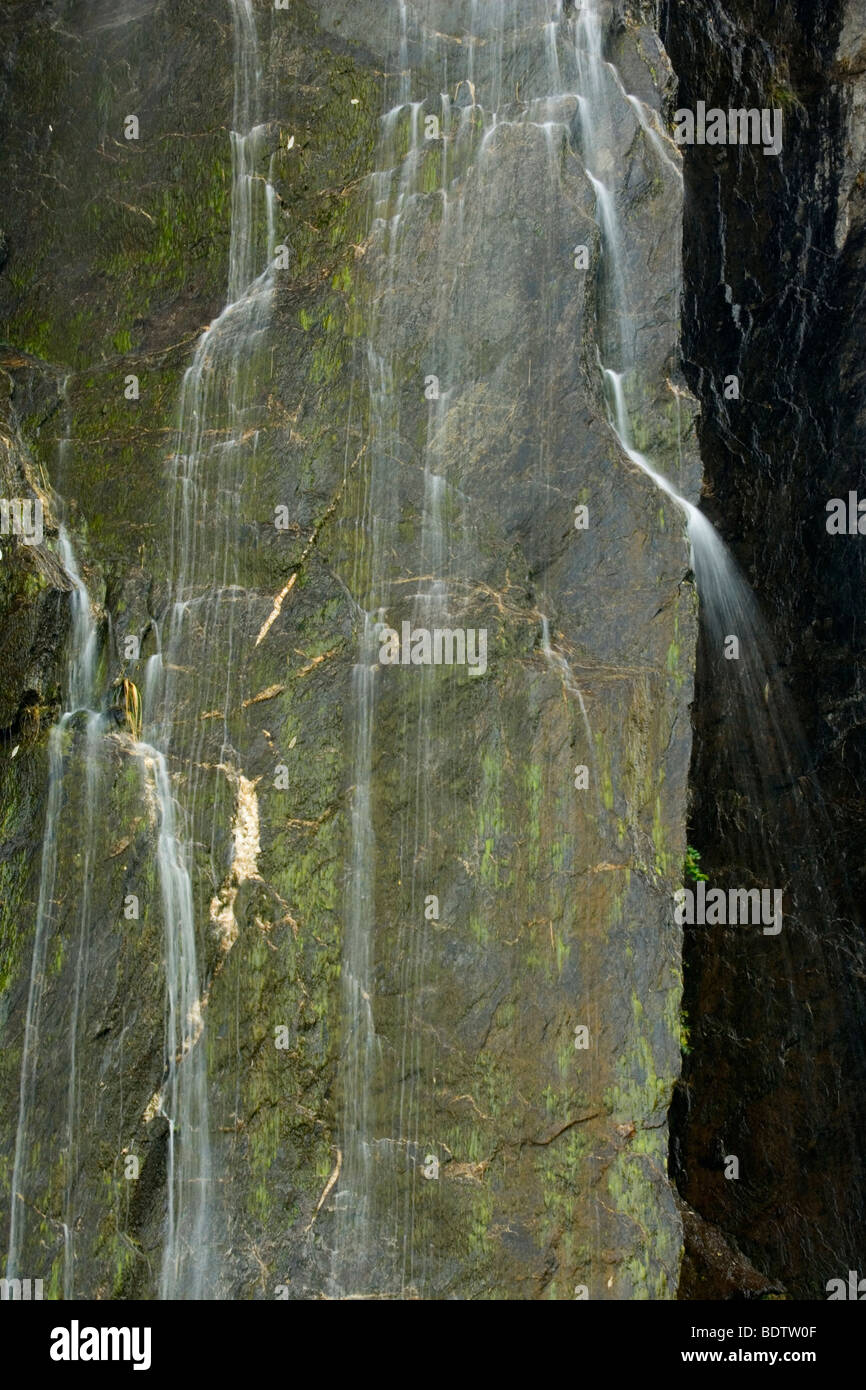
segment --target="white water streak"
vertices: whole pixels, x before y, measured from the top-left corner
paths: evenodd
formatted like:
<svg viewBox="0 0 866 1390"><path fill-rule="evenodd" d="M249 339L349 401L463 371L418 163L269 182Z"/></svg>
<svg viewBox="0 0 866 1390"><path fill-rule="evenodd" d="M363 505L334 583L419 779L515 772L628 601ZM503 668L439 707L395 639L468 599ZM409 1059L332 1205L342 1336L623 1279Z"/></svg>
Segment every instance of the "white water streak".
<svg viewBox="0 0 866 1390"><path fill-rule="evenodd" d="M177 675L193 650L209 662L197 693L221 709L223 733L221 763L232 764L227 731L236 671L236 609L245 596L238 587L241 483L258 437L249 415L256 398L255 362L269 328L273 296L276 202L273 186L261 168L267 157L268 132L258 115L264 81L252 0L231 0L235 49L232 154L232 218L226 307L202 335L182 386L174 462L175 492L172 519L172 599L165 623L164 650L148 664L147 688L160 694L151 737L167 752L174 741L175 715L182 696ZM213 1236L211 1208L212 1166L208 1126L206 1054L188 842L180 839L164 753L153 748L145 758L159 808L159 869L165 923L168 1007L166 1049L167 1080L159 1096L169 1127L168 1213L160 1285L162 1298L202 1298L211 1293L218 1275L210 1251ZM203 837L198 822L202 728L184 753L186 834ZM214 805L201 813L210 819L209 848L218 842Z"/></svg>

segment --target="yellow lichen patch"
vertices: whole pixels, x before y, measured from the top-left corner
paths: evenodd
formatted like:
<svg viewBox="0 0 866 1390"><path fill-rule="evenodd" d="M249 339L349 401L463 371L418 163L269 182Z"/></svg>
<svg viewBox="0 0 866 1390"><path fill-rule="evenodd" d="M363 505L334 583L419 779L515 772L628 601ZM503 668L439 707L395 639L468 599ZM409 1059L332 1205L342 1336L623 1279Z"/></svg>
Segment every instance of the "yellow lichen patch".
<svg viewBox="0 0 866 1390"><path fill-rule="evenodd" d="M265 621L257 636L255 645L259 646L264 639L273 624L279 615L284 601L294 586L297 579L297 570L281 591L275 597L272 612Z"/></svg>
<svg viewBox="0 0 866 1390"><path fill-rule="evenodd" d="M271 700L285 691L285 685L277 684L268 687L260 692L258 694L243 701L242 707L247 708L253 705Z"/></svg>
<svg viewBox="0 0 866 1390"><path fill-rule="evenodd" d="M259 812L256 788L259 779L251 780L229 766L220 764L220 770L224 771L235 786L235 812L232 823L233 843L232 865L218 893L210 901L210 918L216 930L222 954L227 954L238 938L238 926L234 911L239 887L243 882L260 878L257 863L261 850Z"/></svg>
<svg viewBox="0 0 866 1390"><path fill-rule="evenodd" d="M162 1109L162 1096L160 1092L155 1092L149 1101L143 1113L143 1121L148 1125Z"/></svg>
<svg viewBox="0 0 866 1390"><path fill-rule="evenodd" d="M298 678L303 677L314 669L321 663L337 654L339 647L333 647L328 651L311 659L298 673Z"/></svg>

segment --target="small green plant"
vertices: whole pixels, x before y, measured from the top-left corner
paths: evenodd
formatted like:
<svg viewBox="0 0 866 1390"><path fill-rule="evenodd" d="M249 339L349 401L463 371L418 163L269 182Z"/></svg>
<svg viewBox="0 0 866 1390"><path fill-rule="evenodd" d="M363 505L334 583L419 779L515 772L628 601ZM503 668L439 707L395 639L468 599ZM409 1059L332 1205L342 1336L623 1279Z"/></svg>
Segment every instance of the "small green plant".
<svg viewBox="0 0 866 1390"><path fill-rule="evenodd" d="M685 1009L681 1009L679 1017L679 1034L680 1048L683 1055L688 1055L692 1050L690 1042L690 1027L688 1019L688 1014Z"/></svg>
<svg viewBox="0 0 866 1390"><path fill-rule="evenodd" d="M686 852L684 871L684 877L686 881L697 882L708 882L708 876L700 869L700 853L693 846L688 846Z"/></svg>
<svg viewBox="0 0 866 1390"><path fill-rule="evenodd" d="M773 108L781 108L786 113L795 108L803 109L803 105L796 93L786 84L777 81L771 84L770 93L770 103Z"/></svg>

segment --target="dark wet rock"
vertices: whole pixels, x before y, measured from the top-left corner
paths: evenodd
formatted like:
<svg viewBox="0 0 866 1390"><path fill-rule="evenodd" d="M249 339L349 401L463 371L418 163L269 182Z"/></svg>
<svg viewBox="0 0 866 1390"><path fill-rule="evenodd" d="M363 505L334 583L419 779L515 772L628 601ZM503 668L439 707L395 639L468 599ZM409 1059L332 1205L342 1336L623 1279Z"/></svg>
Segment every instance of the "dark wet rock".
<svg viewBox="0 0 866 1390"><path fill-rule="evenodd" d="M751 0L699 6L668 0L661 29L680 81L677 103L782 109L784 149L776 159L752 147L686 150L684 339L688 378L702 404L701 451L706 473L705 506L736 553L768 620L790 706L786 721L792 773L768 786L762 801L744 802L737 789L742 750L737 718L722 695L713 655L702 646L698 667L690 838L713 882L749 883L761 839L768 848L758 876L785 885L791 908L778 949L757 946L742 930L687 932L684 1006L694 1033L674 1111L673 1164L680 1190L694 1209L734 1240L760 1270L799 1297L824 1298L826 1282L862 1260L866 1188L864 1184L864 1028L863 839L866 742L862 684L863 539L828 536L826 502L863 488L864 377L859 339L864 261L862 5L828 2L774 6ZM727 372L740 377L740 400L727 400L721 387ZM740 1179L726 1180L724 1155L739 1155ZM811 807L807 822L793 812L799 785Z"/></svg>
<svg viewBox="0 0 866 1390"><path fill-rule="evenodd" d="M679 1202L683 1222L684 1248L678 1298L685 1301L711 1301L757 1299L765 1300L785 1298L785 1290L755 1269L736 1247L718 1228L705 1221L685 1203Z"/></svg>

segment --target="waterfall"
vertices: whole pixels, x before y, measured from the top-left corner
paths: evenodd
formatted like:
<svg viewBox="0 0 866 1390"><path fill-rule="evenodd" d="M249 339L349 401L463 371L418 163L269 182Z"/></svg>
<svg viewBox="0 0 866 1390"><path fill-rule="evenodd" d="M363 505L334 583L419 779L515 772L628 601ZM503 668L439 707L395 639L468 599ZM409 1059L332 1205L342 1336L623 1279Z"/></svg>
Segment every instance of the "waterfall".
<svg viewBox="0 0 866 1390"><path fill-rule="evenodd" d="M633 444L621 373L605 368L603 374L611 411L611 422L623 451L679 509L686 522L705 633L713 651L718 655L727 637L737 636L742 652L735 668L749 749L740 767L739 783L746 777L749 792L756 791L765 805L781 782L793 782L795 776L790 747L795 735L793 715L784 702L785 718L781 722L775 711L783 696L776 688L775 662L762 618L755 598L713 525L701 511L681 495Z"/></svg>
<svg viewBox="0 0 866 1390"><path fill-rule="evenodd" d="M599 336L599 361L609 422L624 453L675 505L686 522L705 639L716 662L728 637L739 639L739 659L730 663L722 678L730 678L746 743L732 759L732 781L753 804L768 806L772 793L795 782L795 754L802 766L805 756L793 711L776 677L776 662L756 600L729 551L708 518L682 494L633 441L632 415L642 408L642 388L632 369L633 303L636 296L624 254L612 155L604 136L616 122L615 106L633 111L661 166L682 185L682 174L671 145L657 129L655 116L635 97L627 93L615 68L602 60L601 16L595 0L584 5L577 28L578 66L585 84L579 109L582 146L587 165L609 171L607 185L589 173L598 201L598 217L608 269L609 295ZM765 876L772 872L766 841L755 846Z"/></svg>
<svg viewBox="0 0 866 1390"><path fill-rule="evenodd" d="M383 1040L377 1035L375 729L386 688L376 665L375 622L393 623L400 605L416 624L459 623L477 583L472 550L471 484L459 472L462 441L475 424L461 397L461 382L483 373L473 353L471 318L479 299L466 242L470 196L494 224L510 195L505 139L541 140L548 155L537 195L539 206L553 211L562 199L561 151L578 152L592 194L600 249L594 324L601 400L616 448L673 504L686 523L705 632L712 643L736 632L745 650L738 670L754 795L768 794L791 770L783 718L776 713L774 665L754 598L710 522L633 440L644 402L637 364L647 270L630 254L623 214L628 164L620 155L631 139L640 139L658 180L678 200L682 193L681 160L655 113L629 92L605 53L607 6L588 0L577 9L558 0L471 2L457 47L435 0L416 8L395 0L390 7L392 70L387 80L375 170L369 180L368 294L371 324L362 370L369 390L369 427L363 515L358 519L354 590L359 614L358 654L353 677L352 811L345 919L340 1119L343 1166L335 1198L337 1217L332 1264L332 1295L339 1297L415 1297L425 1282L425 1260L414 1251L417 1179L425 1144L425 1075L435 1072L436 1043L423 1035L412 1001L423 992L432 939L421 917L425 866L435 850L427 778L451 732L443 721L433 673L422 669L402 701L404 812L400 832L402 876L411 924L400 929L395 948L403 1013L399 1036L387 1040L400 1082L383 1104ZM541 622L541 653L572 706L593 784L596 821L602 816L589 706L568 659L550 638L556 618L541 578L535 620ZM412 299L418 249L415 227L430 196L438 199L436 245L424 249L436 266L433 289L417 306ZM403 357L415 358L420 331L429 392L417 461L411 443L419 428L401 376ZM550 443L542 427L533 477L540 497L556 494ZM421 523L408 553L399 528L411 497ZM538 303L552 352L554 316L540 289ZM674 280L680 268L679 245L667 252ZM505 288L490 284L488 298Z"/></svg>
<svg viewBox="0 0 866 1390"><path fill-rule="evenodd" d="M66 528L61 525L58 538L59 548L65 571L73 586L71 598L72 624L69 648L68 674L69 712L89 708L94 697L98 648L98 632L94 622L90 595L80 573L72 546Z"/></svg>
<svg viewBox="0 0 866 1390"><path fill-rule="evenodd" d="M700 608L701 634L713 691L725 718L722 795L732 803L716 813L730 818L729 841L738 845L729 875L748 885L783 887L788 926L774 942L779 997L783 999L786 1024L801 1038L816 1038L817 1025L809 1003L800 999L796 983L806 951L819 961L827 977L832 978L834 946L815 925L826 905L824 869L814 852L815 844L831 842L833 833L792 703L785 688L765 623L753 593L713 524L634 443L634 425L643 407L643 388L633 369L631 307L637 294L624 253L615 182L611 176L604 191L595 182L604 250L608 263L608 292L604 312L614 319L598 333L600 371L609 423L625 455L672 502L685 520ZM663 170L682 184L682 175L651 113L625 91L615 70L606 65L611 79L605 85L609 100L633 111ZM611 168L598 133L614 119L612 110L599 128L582 100L580 110L585 156L596 168ZM811 1074L802 1078L800 1099L812 1112L817 1133L823 1128L824 1098ZM592 33L599 24L597 7L585 5L582 24L589 50L600 51ZM732 956L747 950L741 939L731 945ZM727 648L732 639L738 644L730 660Z"/></svg>
<svg viewBox="0 0 866 1390"><path fill-rule="evenodd" d="M31 961L20 1078L18 1119L12 1171L10 1227L6 1272L8 1278L19 1277L19 1256L23 1227L25 1194L22 1190L25 1159L28 1153L31 1115L33 1110L39 1054L39 1041L47 943L50 932L50 914L57 868L57 831L62 795L63 761L63 740L69 716L64 714L49 735L49 775L45 817L43 830L39 893Z"/></svg>
<svg viewBox="0 0 866 1390"><path fill-rule="evenodd" d="M204 758L201 732L177 750L178 714L190 697L182 676L193 652L200 662L193 679L194 694L222 711L216 765L236 767L228 726L236 668L236 613L246 600L239 586L240 487L248 450L255 452L258 434L248 418L255 399L256 354L264 344L272 303L276 200L272 183L261 174L268 132L258 118L263 76L252 0L231 0L234 34L234 104L231 136L232 206L227 303L202 335L182 384L174 452L171 545L172 598L159 628L163 639L147 666L146 687L150 697L146 731L151 741L138 749L159 812L158 862L165 931L167 993L166 1076L158 1104L168 1123L168 1211L160 1284L162 1299L199 1298L212 1295L217 1278L210 1250L212 1181L208 1115L204 1005L190 864L191 838L206 845L215 859L220 806L199 806ZM168 771L171 756L180 757L184 779L184 833L180 829ZM218 864L213 872L219 881L226 867Z"/></svg>
<svg viewBox="0 0 866 1390"><path fill-rule="evenodd" d="M197 922L191 863L193 838L205 841L213 857L220 806L198 807L202 763L200 734L180 745L178 711L183 705L192 652L201 659L193 679L204 698L220 702L223 718L218 763L231 768L235 760L227 731L235 664L240 482L248 451L255 451L258 433L250 425L257 351L263 346L272 300L276 197L260 166L267 159L266 128L258 119L262 74L252 0L230 0L234 30L234 103L231 135L232 213L226 306L201 336L182 384L172 465L171 590L167 610L154 621L158 651L147 661L144 680L146 737L129 747L141 766L144 794L157 828L156 858L164 936L165 994L165 1062L162 1083L148 1110L167 1124L167 1180L165 1226L158 1294L165 1299L202 1298L216 1289L216 1273L212 1250L212 1182L204 1027L205 985L198 953L202 930ZM99 687L99 634L90 597L66 530L60 527L59 550L70 584L71 623L66 673L66 709L49 736L49 770L37 909L27 1002L12 1183L13 1195L7 1277L17 1276L24 1231L25 1179L36 1093L47 950L54 928L52 913L58 873L58 829L63 815L65 770L74 729L83 728L87 808L82 833L81 881L69 1015L63 1208L63 1296L75 1294L75 1188L82 1105L79 1058L88 982L92 867L106 808L99 777L100 746L106 726ZM186 780L180 806L172 783L178 777Z"/></svg>
<svg viewBox="0 0 866 1390"><path fill-rule="evenodd" d="M370 1093L376 1042L371 1000L371 921L374 910L373 896L372 752L375 664L378 652L377 615L364 613L358 661L351 674L355 725L351 819L351 857L346 896L342 986L344 1013L349 1025L343 1053L343 1098L341 1118L344 1149L343 1177L339 1196L334 1264L331 1271L338 1292L361 1287L368 1274L370 1226L370 1169L372 1158L370 1120Z"/></svg>
<svg viewBox="0 0 866 1390"><path fill-rule="evenodd" d="M546 614L541 614L542 632L542 649L547 661L558 673L566 690L575 698L580 712L586 737L586 746L589 765L592 766L594 758L592 733L587 709L583 694L576 682L566 657L554 647L551 641L549 620ZM597 791L597 770L593 768L595 775L593 781L594 787Z"/></svg>
<svg viewBox="0 0 866 1390"><path fill-rule="evenodd" d="M137 747L158 807L158 838L157 855L165 936L165 961L167 992L166 1071L158 1106L168 1123L167 1224L159 1291L162 1298L202 1297L208 1275L208 1204L211 1175L205 1059L202 1043L203 1019L196 949L196 934L191 882L185 851L175 827L175 807L164 755L146 744Z"/></svg>
<svg viewBox="0 0 866 1390"><path fill-rule="evenodd" d="M93 867L100 813L106 810L99 783L100 752L107 716L97 706L97 666L99 634L90 597L65 528L59 528L59 548L70 584L71 623L66 671L67 709L49 734L49 777L20 1085L19 1116L13 1165L11 1218L7 1275L15 1278L20 1254L24 1178L40 1057L40 1023L46 979L47 946L54 930L52 915L58 872L58 835L64 804L64 782L71 759L70 743L83 715L86 810L83 834L73 985L69 1008L63 1206L63 1297L75 1297L76 1182L79 1174L78 1139L86 1104L81 1092L79 1068L79 1032L87 996ZM164 756L146 744L133 747L150 779L155 819L158 825L157 860L164 923L167 1007L166 1074L159 1105L169 1124L166 1239L160 1292L163 1297L201 1295L206 1258L205 1219L210 1166L204 1066L200 1047L201 1019L191 884L185 850L176 833L174 805ZM176 1159L176 1134L183 1136L180 1158Z"/></svg>
<svg viewBox="0 0 866 1390"><path fill-rule="evenodd" d="M467 265L467 199L475 198L493 225L508 194L509 168L501 153L504 139L524 138L542 151L539 207L561 201L560 150L584 116L584 134L605 128L615 83L601 57L601 29L592 7L576 21L558 0L472 2L458 48L450 40L436 2L415 8L397 0L390 7L392 69L386 88L375 170L369 179L369 335L362 370L370 394L364 510L356 526L354 592L359 614L358 653L353 675L352 802L343 948L340 1173L330 1289L334 1297L416 1297L424 1286L426 1258L415 1247L418 1182L430 1136L426 1125L437 1044L417 1018L435 939L423 912L427 866L435 856L437 830L431 812L429 777L453 740L433 669L421 669L406 688L400 716L404 751L400 771L406 804L399 831L407 922L392 945L397 993L402 1003L396 1036L387 1041L397 1079L390 1089L384 1081L382 1041L377 1034L375 728L386 690L377 663L376 622L408 617L414 626L460 625L478 589L471 482L458 468L463 439L476 426L460 384L481 374L470 324L479 296L496 297L497 285L480 286ZM549 618L535 610L531 619L542 624L541 655L568 699L592 775L594 803L600 804L588 705L567 659L551 642ZM588 167L606 242L608 299L614 295L622 315L626 287L617 255L617 217L603 178L610 175L610 159L600 145ZM416 281L415 218L428 198L439 200L432 293L416 305L407 289ZM426 400L416 484L411 440L418 427L402 381L402 357L419 352L410 322L415 312L423 323ZM542 429L534 475L542 494L555 494L551 443ZM408 551L397 528L409 496L418 510L417 539ZM541 295L540 304L552 350L554 314ZM550 390L541 372L539 391Z"/></svg>
<svg viewBox="0 0 866 1390"><path fill-rule="evenodd" d="M336 1105L338 1162L319 1204L333 1191L334 1223L323 1217L309 1241L311 1261L328 1260L331 1296L423 1298L440 1274L432 1229L450 1239L458 1222L425 1166L459 1137L450 1194L479 1191L488 1157L473 1142L496 1131L502 1165L536 1164L526 1230L510 1227L505 1178L485 1214L465 1201L478 1249L493 1230L542 1247L548 1269L587 1267L608 1247L619 1277L634 1192L655 1180L615 1171L622 1206L604 1207L606 1174L626 1152L627 1140L600 1156L585 1097L613 1119L616 1059L573 1076L572 1011L602 976L598 923L630 931L628 890L607 887L632 875L627 823L609 856L601 827L614 799L602 790L600 662L572 612L593 562L569 546L568 514L580 471L557 454L555 361L586 349L591 392L574 390L582 417L568 443L578 458L581 427L644 501L645 477L685 520L709 642L737 633L749 772L768 796L780 778L794 780L757 605L720 538L640 432L645 390L637 363L670 360L662 350L639 351L642 293L630 246L623 150L633 139L665 188L682 187L679 159L657 116L629 93L605 54L607 4L550 0L388 0L389 48L375 167L368 180L368 228L351 273L366 288L369 331L353 365L367 423L349 587L357 631L347 724L351 742L341 981L342 1030ZM144 731L107 740L95 609L65 531L58 544L69 581L70 627L63 714L49 736L44 832L22 1055L8 1276L20 1273L28 1159L34 1135L48 952L54 934L71 742L85 774L69 950L68 1072L63 1075L62 1292L74 1298L81 1214L75 1177L84 1136L82 1068L93 945L91 884L110 802L101 760L108 745L136 759L154 838L165 977L163 1070L144 1118L156 1120L153 1155L165 1137L165 1214L157 1293L163 1300L204 1298L219 1291L219 1181L208 1106L207 1005L217 955L211 891L227 872L226 798L239 775L239 692L256 603L244 556L244 479L260 445L257 408L272 323L277 200L268 169L269 129L260 110L264 82L253 0L230 0L234 40L231 230L225 305L199 337L181 385L170 462L169 580L152 620L156 649L143 666ZM480 613L502 639L502 684L485 698L492 750L470 745L473 680L461 671L381 669L381 625L459 628ZM449 951L448 970L491 994L486 1030L508 1038L511 1060L539 1020L554 1083L519 1112L523 1130L508 1130L513 1092L502 1087L480 1023L467 1043L434 1026L434 962ZM497 720L497 696L526 678L514 746L544 749L519 789L535 820L502 829L509 791L494 787L500 821L484 806L459 844L446 818L513 758ZM489 908L525 846L525 862L544 861L536 902L517 928L531 938L532 980L516 979L531 950L522 946L484 977L476 962L502 945L484 921L474 942L464 904ZM524 422L496 311L513 338L517 282L535 289L533 335L542 359L519 364L542 406ZM491 1095L450 1094L449 1128L433 1126L449 1056L463 1046ZM632 1075L622 1106L664 1107L650 1065L675 1038L658 1012L641 1055L652 1101ZM333 1033L326 981L317 975L317 1074L326 1090ZM587 278L574 277L561 227L599 249ZM503 276L487 278L482 226L509 246ZM624 668L612 639L607 674L626 691L650 666ZM668 1200L653 1135L644 1134L639 1154ZM468 764L465 781L434 800L436 776ZM573 797L571 761L588 765L591 795ZM591 1189L575 1251L572 1196ZM609 876L578 898L577 872ZM424 909L442 879L442 925ZM565 1190L553 1240L546 1208ZM394 851L385 899L382 836ZM333 978L330 941L313 968ZM473 1107L482 1122L469 1133L458 1105ZM537 1002L521 1014L519 989L537 988ZM529 205L537 226L512 230ZM513 194L526 164L535 186ZM642 783L635 820L652 803ZM509 488L530 500L509 511ZM646 1291L650 1276L624 1273ZM767 759L768 721L777 761Z"/></svg>
<svg viewBox="0 0 866 1390"><path fill-rule="evenodd" d="M72 622L66 664L67 707L48 736L48 780L39 877L39 887L29 979L20 1078L18 1120L12 1170L9 1244L6 1277L18 1277L26 1198L25 1178L40 1059L40 1033L46 976L46 955L53 928L52 912L57 878L58 831L63 807L65 759L73 714L87 707L93 698L99 637L90 600L65 527L59 527L59 547L71 589ZM65 1202L64 1289L66 1297L72 1296L74 1252L69 1209L75 1132L78 1121L77 1098L76 1033L81 994L86 981L89 868L93 847L93 797L95 770L95 745L99 718L88 712L87 733L88 822L85 834L85 875L80 916L66 1121L67 1161Z"/></svg>
<svg viewBox="0 0 866 1390"><path fill-rule="evenodd" d="M75 1220L74 1197L75 1181L78 1171L78 1139L83 1103L78 1065L79 1055L79 1028L87 987L90 939L91 896L96 838L96 811L98 791L98 753L103 730L103 715L90 711L87 716L84 757L87 806L83 838L82 877L78 918L78 937L69 1038L69 1076L67 1092L67 1123L64 1206L64 1299L74 1297L75 1255ZM73 643L73 652L79 657L87 652L86 629L78 634L85 639L79 651Z"/></svg>

